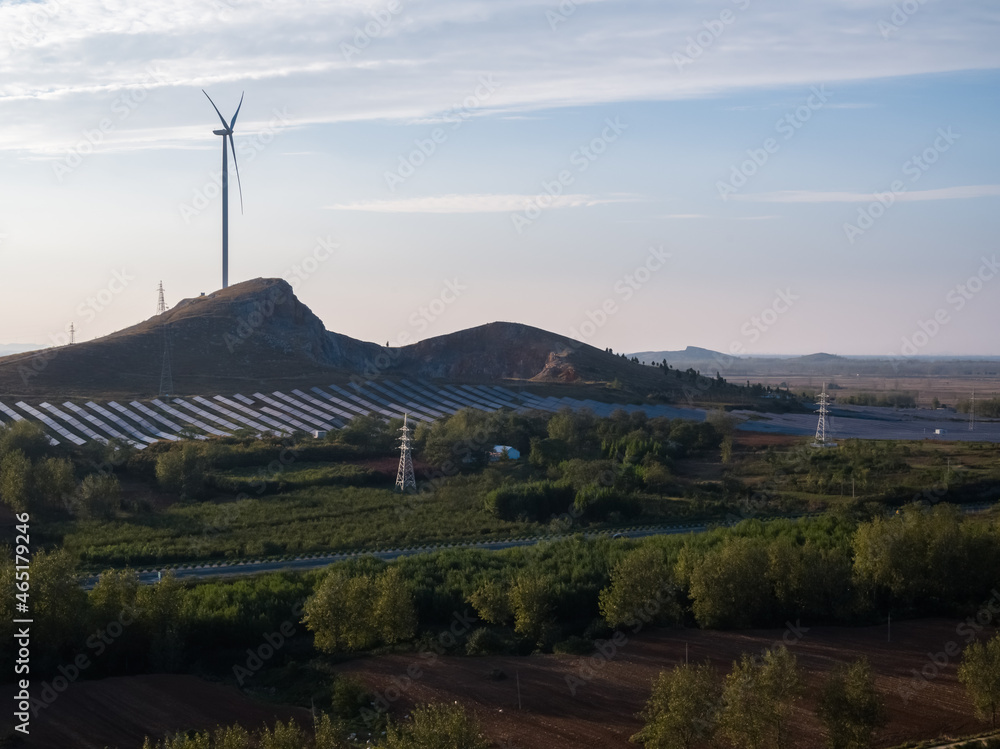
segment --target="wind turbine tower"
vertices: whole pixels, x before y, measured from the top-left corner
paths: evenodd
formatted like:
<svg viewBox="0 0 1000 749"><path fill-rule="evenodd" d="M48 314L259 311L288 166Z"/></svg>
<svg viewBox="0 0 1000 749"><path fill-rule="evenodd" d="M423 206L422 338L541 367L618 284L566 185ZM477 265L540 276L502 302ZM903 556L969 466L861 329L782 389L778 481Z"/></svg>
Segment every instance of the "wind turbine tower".
<svg viewBox="0 0 1000 749"><path fill-rule="evenodd" d="M222 122L223 128L219 130L214 130L213 133L222 137L222 188L221 192L222 202L222 289L228 288L228 149L232 151L240 195L241 209L241 215L243 211L242 191L233 137L234 128L243 100L243 93L236 111L228 124L225 119L207 93L203 90L216 112Z"/></svg>
<svg viewBox="0 0 1000 749"><path fill-rule="evenodd" d="M416 485L411 454L410 430L407 424L407 414L404 413L404 420L403 425L400 431L402 434L400 448L401 450L396 482L395 486L405 493L408 490L416 491Z"/></svg>

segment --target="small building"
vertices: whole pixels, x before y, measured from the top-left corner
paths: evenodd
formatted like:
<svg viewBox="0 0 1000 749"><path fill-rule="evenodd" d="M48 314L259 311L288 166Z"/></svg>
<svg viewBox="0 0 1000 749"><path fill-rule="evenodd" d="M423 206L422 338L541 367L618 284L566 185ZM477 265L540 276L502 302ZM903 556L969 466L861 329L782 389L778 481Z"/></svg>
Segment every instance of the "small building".
<svg viewBox="0 0 1000 749"><path fill-rule="evenodd" d="M318 440L325 439L327 436L327 431L323 430L315 430L311 432L312 437Z"/></svg>
<svg viewBox="0 0 1000 749"><path fill-rule="evenodd" d="M490 454L490 461L497 461L503 459L518 460L521 456L520 452L512 446L499 445L495 445Z"/></svg>

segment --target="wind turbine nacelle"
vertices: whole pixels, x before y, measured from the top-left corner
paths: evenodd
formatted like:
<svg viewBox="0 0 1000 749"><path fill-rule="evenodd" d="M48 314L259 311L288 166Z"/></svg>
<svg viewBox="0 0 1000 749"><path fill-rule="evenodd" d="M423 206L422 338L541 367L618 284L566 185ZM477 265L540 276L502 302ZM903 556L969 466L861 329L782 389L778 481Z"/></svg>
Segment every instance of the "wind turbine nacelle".
<svg viewBox="0 0 1000 749"><path fill-rule="evenodd" d="M214 129L213 134L223 136L229 135L231 131L223 130L215 130Z"/></svg>

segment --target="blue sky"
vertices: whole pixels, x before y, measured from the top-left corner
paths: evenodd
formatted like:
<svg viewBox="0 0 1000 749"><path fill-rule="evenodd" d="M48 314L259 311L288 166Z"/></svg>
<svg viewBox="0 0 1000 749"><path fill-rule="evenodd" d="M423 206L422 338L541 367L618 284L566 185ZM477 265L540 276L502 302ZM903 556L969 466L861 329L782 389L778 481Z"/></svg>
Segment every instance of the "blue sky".
<svg viewBox="0 0 1000 749"><path fill-rule="evenodd" d="M199 89L206 88L227 117L247 91L235 134L246 210L231 189L230 279L285 276L330 329L367 340L399 343L497 320L525 322L620 351L698 347L750 353L997 354L995 324L1000 315L1000 271L993 271L1000 217L1000 7L966 0L850 1L571 2L403 0L316 3L303 0L0 2L0 343L51 342L73 321L82 340L104 335L151 315L162 279L169 303L220 287L219 122Z"/></svg>

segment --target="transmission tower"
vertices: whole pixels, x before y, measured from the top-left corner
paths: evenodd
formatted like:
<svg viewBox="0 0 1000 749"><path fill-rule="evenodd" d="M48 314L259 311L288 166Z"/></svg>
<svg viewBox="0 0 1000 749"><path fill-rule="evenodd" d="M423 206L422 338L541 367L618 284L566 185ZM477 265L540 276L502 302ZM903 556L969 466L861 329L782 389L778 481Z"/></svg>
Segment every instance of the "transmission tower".
<svg viewBox="0 0 1000 749"><path fill-rule="evenodd" d="M416 484L411 454L411 443L410 430L407 424L407 414L404 413L404 422L401 429L400 458L395 486L405 493L408 490L416 491Z"/></svg>
<svg viewBox="0 0 1000 749"><path fill-rule="evenodd" d="M975 427L975 393L973 390L970 405L970 411L969 422L968 427L969 431L974 431Z"/></svg>
<svg viewBox="0 0 1000 749"><path fill-rule="evenodd" d="M824 382L823 389L818 399L819 406L817 430L816 431L815 440L813 444L814 447L824 447L833 446L833 444L827 442L826 435L826 418L828 414L828 396L827 396Z"/></svg>
<svg viewBox="0 0 1000 749"><path fill-rule="evenodd" d="M70 335L69 344L71 345L75 343L75 324L71 322L69 329L69 337Z"/></svg>
<svg viewBox="0 0 1000 749"><path fill-rule="evenodd" d="M158 285L158 298L156 314L158 315L163 314L166 310L163 285L161 280Z"/></svg>

